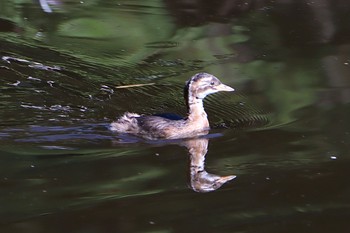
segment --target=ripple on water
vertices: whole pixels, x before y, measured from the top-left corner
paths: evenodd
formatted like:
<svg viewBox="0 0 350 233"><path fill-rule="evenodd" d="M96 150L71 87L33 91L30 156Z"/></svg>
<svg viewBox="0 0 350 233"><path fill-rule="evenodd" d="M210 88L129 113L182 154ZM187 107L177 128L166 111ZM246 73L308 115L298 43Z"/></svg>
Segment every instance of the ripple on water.
<svg viewBox="0 0 350 233"><path fill-rule="evenodd" d="M151 42L146 44L145 47L150 48L173 48L179 46L179 43L175 41L159 41L157 42Z"/></svg>

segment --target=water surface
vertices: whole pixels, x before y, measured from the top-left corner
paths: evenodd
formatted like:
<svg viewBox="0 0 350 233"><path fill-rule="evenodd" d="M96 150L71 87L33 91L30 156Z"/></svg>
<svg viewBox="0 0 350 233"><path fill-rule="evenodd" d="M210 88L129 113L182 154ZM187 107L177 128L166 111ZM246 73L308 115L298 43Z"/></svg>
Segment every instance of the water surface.
<svg viewBox="0 0 350 233"><path fill-rule="evenodd" d="M345 1L323 1L315 2L293 1L223 1L219 3L208 1L96 1L55 0L25 1L1 1L0 6L0 204L0 232L256 232L345 232L348 227L350 185L346 179L349 175L350 103L349 81L350 61L349 32L349 4ZM182 95L183 84L191 75L205 71L213 74L238 91L214 95L206 99L205 105L213 130L204 138L191 141L187 140L150 142L126 135L118 135L108 130L108 124L125 111L149 114L169 112L184 115L186 111ZM218 186L211 183L224 177L230 177ZM201 169L193 170L194 165Z"/></svg>

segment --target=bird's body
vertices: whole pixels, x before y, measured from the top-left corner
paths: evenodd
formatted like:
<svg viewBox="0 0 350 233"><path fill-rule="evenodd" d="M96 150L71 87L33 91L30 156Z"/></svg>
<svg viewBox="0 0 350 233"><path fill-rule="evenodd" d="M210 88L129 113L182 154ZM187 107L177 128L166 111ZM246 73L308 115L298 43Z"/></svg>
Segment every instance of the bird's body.
<svg viewBox="0 0 350 233"><path fill-rule="evenodd" d="M209 122L203 104L203 100L207 95L221 91L233 91L234 89L221 83L215 76L205 73L198 73L191 78L186 84L184 93L188 110L188 114L186 118L173 120L162 116L150 116L127 112L121 117L110 125L110 129L119 133L126 133L152 140L159 139L170 139L191 138L207 134L210 129Z"/></svg>

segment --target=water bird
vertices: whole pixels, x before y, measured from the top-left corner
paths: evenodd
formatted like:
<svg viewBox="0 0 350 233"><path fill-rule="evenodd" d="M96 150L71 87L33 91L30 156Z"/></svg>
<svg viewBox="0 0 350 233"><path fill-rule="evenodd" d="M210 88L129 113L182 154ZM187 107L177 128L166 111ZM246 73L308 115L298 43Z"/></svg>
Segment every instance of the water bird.
<svg viewBox="0 0 350 233"><path fill-rule="evenodd" d="M127 112L114 122L110 123L110 130L120 133L126 133L150 140L165 139L171 139L192 138L208 134L210 128L208 119L203 104L203 100L207 95L223 91L234 91L234 89L224 84L215 76L207 73L197 73L187 81L184 90L184 95L188 112L187 117L178 119L170 119L170 117L166 117L159 115L141 115L134 113Z"/></svg>

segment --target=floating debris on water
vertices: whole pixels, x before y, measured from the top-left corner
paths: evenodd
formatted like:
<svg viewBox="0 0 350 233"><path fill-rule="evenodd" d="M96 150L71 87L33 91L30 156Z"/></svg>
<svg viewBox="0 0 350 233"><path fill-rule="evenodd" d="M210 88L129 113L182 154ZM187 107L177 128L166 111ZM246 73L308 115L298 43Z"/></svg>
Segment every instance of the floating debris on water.
<svg viewBox="0 0 350 233"><path fill-rule="evenodd" d="M121 89L122 88L128 88L139 87L148 86L155 85L155 83L148 83L144 84L134 84L128 85L116 86L115 88Z"/></svg>

